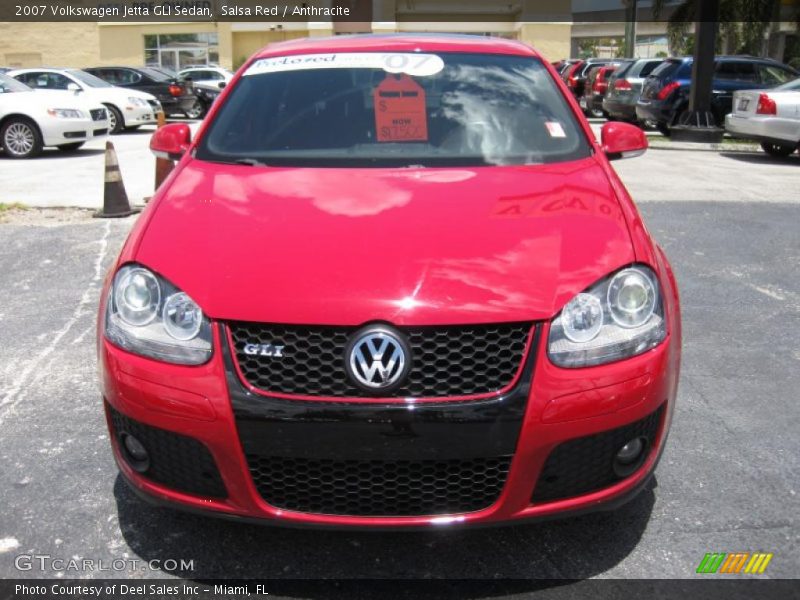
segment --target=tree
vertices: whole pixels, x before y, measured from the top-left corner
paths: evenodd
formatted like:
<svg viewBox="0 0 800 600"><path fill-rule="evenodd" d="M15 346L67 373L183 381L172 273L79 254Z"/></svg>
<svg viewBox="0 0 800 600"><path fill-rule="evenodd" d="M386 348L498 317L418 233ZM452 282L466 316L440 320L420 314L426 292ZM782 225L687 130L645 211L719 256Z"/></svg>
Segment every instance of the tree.
<svg viewBox="0 0 800 600"><path fill-rule="evenodd" d="M720 11L717 41L717 52L729 54L742 54L763 55L767 53L768 35L780 19L781 0L720 0ZM670 48L674 54L690 54L693 44L693 36L689 36L689 27L694 21L699 0L685 0L675 8L669 19L667 33ZM666 0L653 0L653 14L656 19L660 18ZM797 29L800 30L800 4L795 3L795 12L793 16Z"/></svg>

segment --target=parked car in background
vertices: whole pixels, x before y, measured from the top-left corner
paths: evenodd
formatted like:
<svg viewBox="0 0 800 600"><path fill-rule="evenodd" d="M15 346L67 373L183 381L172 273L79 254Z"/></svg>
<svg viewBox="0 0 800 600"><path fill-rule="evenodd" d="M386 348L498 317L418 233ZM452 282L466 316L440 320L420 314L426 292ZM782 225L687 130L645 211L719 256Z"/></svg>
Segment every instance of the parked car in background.
<svg viewBox="0 0 800 600"><path fill-rule="evenodd" d="M181 70L178 74L178 78L183 81L190 80L195 88L197 86L216 89L220 89L219 84L221 83L228 84L233 77L233 73L221 67L212 67L194 67Z"/></svg>
<svg viewBox="0 0 800 600"><path fill-rule="evenodd" d="M226 82L219 82L218 86L203 86L199 85L192 88L196 98L196 102L188 116L194 119L199 119L204 118L213 104L221 94Z"/></svg>
<svg viewBox="0 0 800 600"><path fill-rule="evenodd" d="M602 103L607 91L609 79L616 69L627 64L627 61L622 60L604 65L592 66L588 72L584 92L579 101L581 107L586 115L595 117L608 116L603 110Z"/></svg>
<svg viewBox="0 0 800 600"><path fill-rule="evenodd" d="M178 78L156 68L144 67L138 68L119 66L93 67L85 70L114 85L133 90L137 90L151 94L157 99L166 115L173 116L187 116L195 102L195 97L189 86L180 82Z"/></svg>
<svg viewBox="0 0 800 600"><path fill-rule="evenodd" d="M573 58L571 59L565 59L558 62L554 64L554 67L560 76L563 76L564 72L576 63L582 60Z"/></svg>
<svg viewBox="0 0 800 600"><path fill-rule="evenodd" d="M13 70L9 67L0 67L0 73L5 73L11 70Z"/></svg>
<svg viewBox="0 0 800 600"><path fill-rule="evenodd" d="M179 80L191 88L196 98L195 104L187 114L190 118L203 118L221 92L234 75L231 71L218 67L194 67L182 70L178 74Z"/></svg>
<svg viewBox="0 0 800 600"><path fill-rule="evenodd" d="M155 123L160 106L154 96L143 92L116 87L83 70L76 69L31 68L9 71L9 75L35 89L72 91L85 97L88 101L104 105L108 111L110 133L117 133L125 129L135 129L142 125Z"/></svg>
<svg viewBox="0 0 800 600"><path fill-rule="evenodd" d="M0 147L8 158L31 158L39 155L44 147L53 146L63 151L77 151L86 141L106 136L109 128L107 111L101 103L92 101L86 96L66 91L36 91L23 83L5 74L0 74Z"/></svg>
<svg viewBox="0 0 800 600"><path fill-rule="evenodd" d="M598 58L591 58L584 60L580 60L569 66L562 74L562 78L577 100L583 95L586 79L590 69L595 66L603 66L614 62L614 59Z"/></svg>
<svg viewBox="0 0 800 600"><path fill-rule="evenodd" d="M786 84L767 90L752 90L735 92L733 98L733 112L726 116L725 125L726 131L734 137L752 139L760 142L765 152L773 156L787 157L800 147L800 77Z"/></svg>
<svg viewBox="0 0 800 600"><path fill-rule="evenodd" d="M649 76L655 68L663 62L664 58L647 58L636 60L623 64L612 73L608 83L608 88L602 102L602 107L609 118L633 122L637 121L636 110L636 104L640 96L645 78Z"/></svg>
<svg viewBox="0 0 800 600"><path fill-rule="evenodd" d="M797 77L798 73L793 68L770 59L745 56L720 56L715 59L711 111L720 127L724 124L725 116L732 111L733 92L740 90L770 88L787 82ZM637 102L636 109L637 118L641 121L651 120L664 135L670 135L669 127L676 124L678 117L688 108L693 57L667 59L653 71L644 84L641 96Z"/></svg>

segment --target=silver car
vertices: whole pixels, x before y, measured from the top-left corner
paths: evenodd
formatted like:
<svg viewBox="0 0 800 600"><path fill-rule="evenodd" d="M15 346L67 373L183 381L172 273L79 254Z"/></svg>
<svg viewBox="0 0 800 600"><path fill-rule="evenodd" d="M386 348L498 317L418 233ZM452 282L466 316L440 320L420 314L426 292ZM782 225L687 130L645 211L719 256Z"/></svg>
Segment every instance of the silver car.
<svg viewBox="0 0 800 600"><path fill-rule="evenodd" d="M733 112L727 115L725 125L727 132L734 137L759 141L764 151L773 156L790 156L800 145L800 77L781 86L766 90L735 91L733 98Z"/></svg>
<svg viewBox="0 0 800 600"><path fill-rule="evenodd" d="M608 85L608 89L602 103L602 109L613 118L633 122L637 120L636 111L636 104L641 94L644 81L654 69L665 60L661 58L645 58L623 65L612 75Z"/></svg>

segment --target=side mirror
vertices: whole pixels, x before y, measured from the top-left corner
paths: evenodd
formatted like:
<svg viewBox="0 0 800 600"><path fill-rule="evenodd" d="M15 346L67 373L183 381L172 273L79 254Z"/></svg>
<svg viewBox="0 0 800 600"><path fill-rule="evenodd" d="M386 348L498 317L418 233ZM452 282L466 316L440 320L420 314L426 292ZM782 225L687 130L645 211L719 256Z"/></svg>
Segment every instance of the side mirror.
<svg viewBox="0 0 800 600"><path fill-rule="evenodd" d="M227 86L227 82L223 81L220 81L218 84L219 89L223 89Z"/></svg>
<svg viewBox="0 0 800 600"><path fill-rule="evenodd" d="M73 82L67 85L67 90L76 93L82 92L82 88L77 84Z"/></svg>
<svg viewBox="0 0 800 600"><path fill-rule="evenodd" d="M601 141L602 147L610 161L622 158L629 158L642 155L648 147L648 142L645 133L638 127L629 123L617 122L608 122L602 126L601 135Z"/></svg>
<svg viewBox="0 0 800 600"><path fill-rule="evenodd" d="M185 154L191 143L191 131L188 125L183 123L172 123L164 126L156 130L151 139L150 144L150 149L156 157L175 161L179 160Z"/></svg>

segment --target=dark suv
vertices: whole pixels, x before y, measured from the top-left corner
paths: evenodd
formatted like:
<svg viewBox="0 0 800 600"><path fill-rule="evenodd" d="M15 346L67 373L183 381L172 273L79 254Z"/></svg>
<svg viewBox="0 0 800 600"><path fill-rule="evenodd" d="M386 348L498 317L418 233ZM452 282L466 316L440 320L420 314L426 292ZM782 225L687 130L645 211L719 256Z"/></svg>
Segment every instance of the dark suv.
<svg viewBox="0 0 800 600"><path fill-rule="evenodd" d="M86 68L85 70L115 86L125 87L147 92L156 96L160 102L166 115L175 115L188 116L192 113L196 98L190 87L167 74L159 70L147 67L139 68L111 66L113 67L102 67Z"/></svg>
<svg viewBox="0 0 800 600"><path fill-rule="evenodd" d="M676 123L678 117L688 107L692 73L693 57L667 59L653 71L645 82L640 98L636 106L636 114L639 121L651 122L665 135L669 135L669 128ZM793 68L770 59L745 56L720 56L715 59L715 69L712 92L711 108L718 125L722 125L726 114L731 113L733 93L738 90L770 88L794 79L798 74Z"/></svg>

